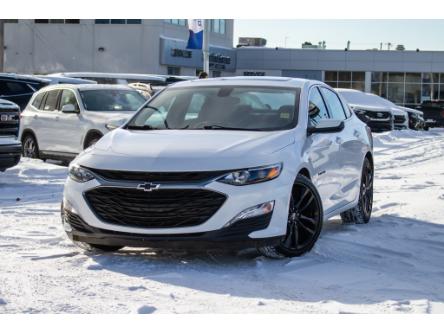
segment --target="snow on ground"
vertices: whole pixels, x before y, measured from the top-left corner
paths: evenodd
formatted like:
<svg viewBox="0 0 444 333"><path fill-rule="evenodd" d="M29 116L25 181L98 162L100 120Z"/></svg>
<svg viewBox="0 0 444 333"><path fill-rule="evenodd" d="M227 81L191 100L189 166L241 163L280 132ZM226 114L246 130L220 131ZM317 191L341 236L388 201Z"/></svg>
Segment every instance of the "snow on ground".
<svg viewBox="0 0 444 333"><path fill-rule="evenodd" d="M200 254L173 252L154 253L140 249L126 249L116 254L101 254L87 255L72 245L65 236L60 223L59 210L66 167L25 159L16 167L0 175L0 313L248 313L444 313L444 130L434 130L429 132L416 132L406 131L375 135L375 159L376 169L374 214L369 225L343 226L337 218L325 224L320 239L312 252L302 257L276 261L257 256L255 252L246 252L237 256L226 254Z"/></svg>

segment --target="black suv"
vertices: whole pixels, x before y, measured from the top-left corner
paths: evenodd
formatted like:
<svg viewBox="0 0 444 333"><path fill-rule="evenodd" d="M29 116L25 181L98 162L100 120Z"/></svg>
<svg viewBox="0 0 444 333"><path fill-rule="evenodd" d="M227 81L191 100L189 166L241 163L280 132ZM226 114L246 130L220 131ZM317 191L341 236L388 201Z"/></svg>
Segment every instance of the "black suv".
<svg viewBox="0 0 444 333"><path fill-rule="evenodd" d="M0 99L0 172L4 171L8 168L15 166L20 161L21 151L21 143L17 139L19 127L19 117L20 110L18 105L9 101Z"/></svg>
<svg viewBox="0 0 444 333"><path fill-rule="evenodd" d="M21 75L4 73L0 73L0 99L5 99L13 102L19 106L22 111L26 106L35 91L37 91L51 82L50 80L40 78L28 75Z"/></svg>
<svg viewBox="0 0 444 333"><path fill-rule="evenodd" d="M424 118L428 127L444 127L444 100L435 100L431 101L423 101L421 105L417 108L424 113Z"/></svg>

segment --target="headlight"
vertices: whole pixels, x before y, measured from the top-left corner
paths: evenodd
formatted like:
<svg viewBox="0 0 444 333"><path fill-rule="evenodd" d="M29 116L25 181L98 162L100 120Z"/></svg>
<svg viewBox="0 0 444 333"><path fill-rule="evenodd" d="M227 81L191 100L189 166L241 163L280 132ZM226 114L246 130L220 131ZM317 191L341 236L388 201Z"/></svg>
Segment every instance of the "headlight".
<svg viewBox="0 0 444 333"><path fill-rule="evenodd" d="M252 184L259 183L271 180L278 177L280 175L282 168L282 162L277 164L271 165L263 167L253 168L236 171L230 173L218 179L218 181L227 184L239 186Z"/></svg>
<svg viewBox="0 0 444 333"><path fill-rule="evenodd" d="M75 181L78 182L82 183L87 182L95 178L95 175L90 171L78 165L74 164L69 167L69 177Z"/></svg>

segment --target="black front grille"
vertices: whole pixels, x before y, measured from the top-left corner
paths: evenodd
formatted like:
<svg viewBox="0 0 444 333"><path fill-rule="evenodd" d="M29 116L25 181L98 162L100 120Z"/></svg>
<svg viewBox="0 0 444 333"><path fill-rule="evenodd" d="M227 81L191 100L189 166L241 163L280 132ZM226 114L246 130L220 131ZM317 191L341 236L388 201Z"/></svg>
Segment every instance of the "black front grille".
<svg viewBox="0 0 444 333"><path fill-rule="evenodd" d="M400 115L395 115L394 118L394 122L397 123L404 123L406 119L404 116Z"/></svg>
<svg viewBox="0 0 444 333"><path fill-rule="evenodd" d="M0 110L0 135L17 135L18 130L19 126L19 114L18 112L14 110L11 112L7 112L3 110Z"/></svg>
<svg viewBox="0 0 444 333"><path fill-rule="evenodd" d="M147 181L152 182L202 182L217 178L231 171L202 171L180 172L150 172L128 171L105 170L99 169L87 168L96 174L106 179L112 180L129 181L139 181L143 182Z"/></svg>
<svg viewBox="0 0 444 333"><path fill-rule="evenodd" d="M117 225L146 228L163 228L186 227L200 225L209 219L222 205L226 199L225 195L212 191L200 189L161 189L149 192L141 190L128 188L100 187L85 192L86 200L96 215L104 222Z"/></svg>

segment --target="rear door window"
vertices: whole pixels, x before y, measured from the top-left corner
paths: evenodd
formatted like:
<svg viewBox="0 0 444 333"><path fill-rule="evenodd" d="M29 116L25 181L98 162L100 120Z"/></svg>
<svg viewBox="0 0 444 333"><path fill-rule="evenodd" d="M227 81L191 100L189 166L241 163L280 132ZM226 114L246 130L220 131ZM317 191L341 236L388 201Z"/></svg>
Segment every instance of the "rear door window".
<svg viewBox="0 0 444 333"><path fill-rule="evenodd" d="M45 93L39 93L34 99L32 105L37 109L41 109L41 106L43 98L45 95Z"/></svg>
<svg viewBox="0 0 444 333"><path fill-rule="evenodd" d="M47 97L44 104L43 109L45 111L53 111L56 109L57 105L58 98L59 94L59 90L52 90L47 93Z"/></svg>

